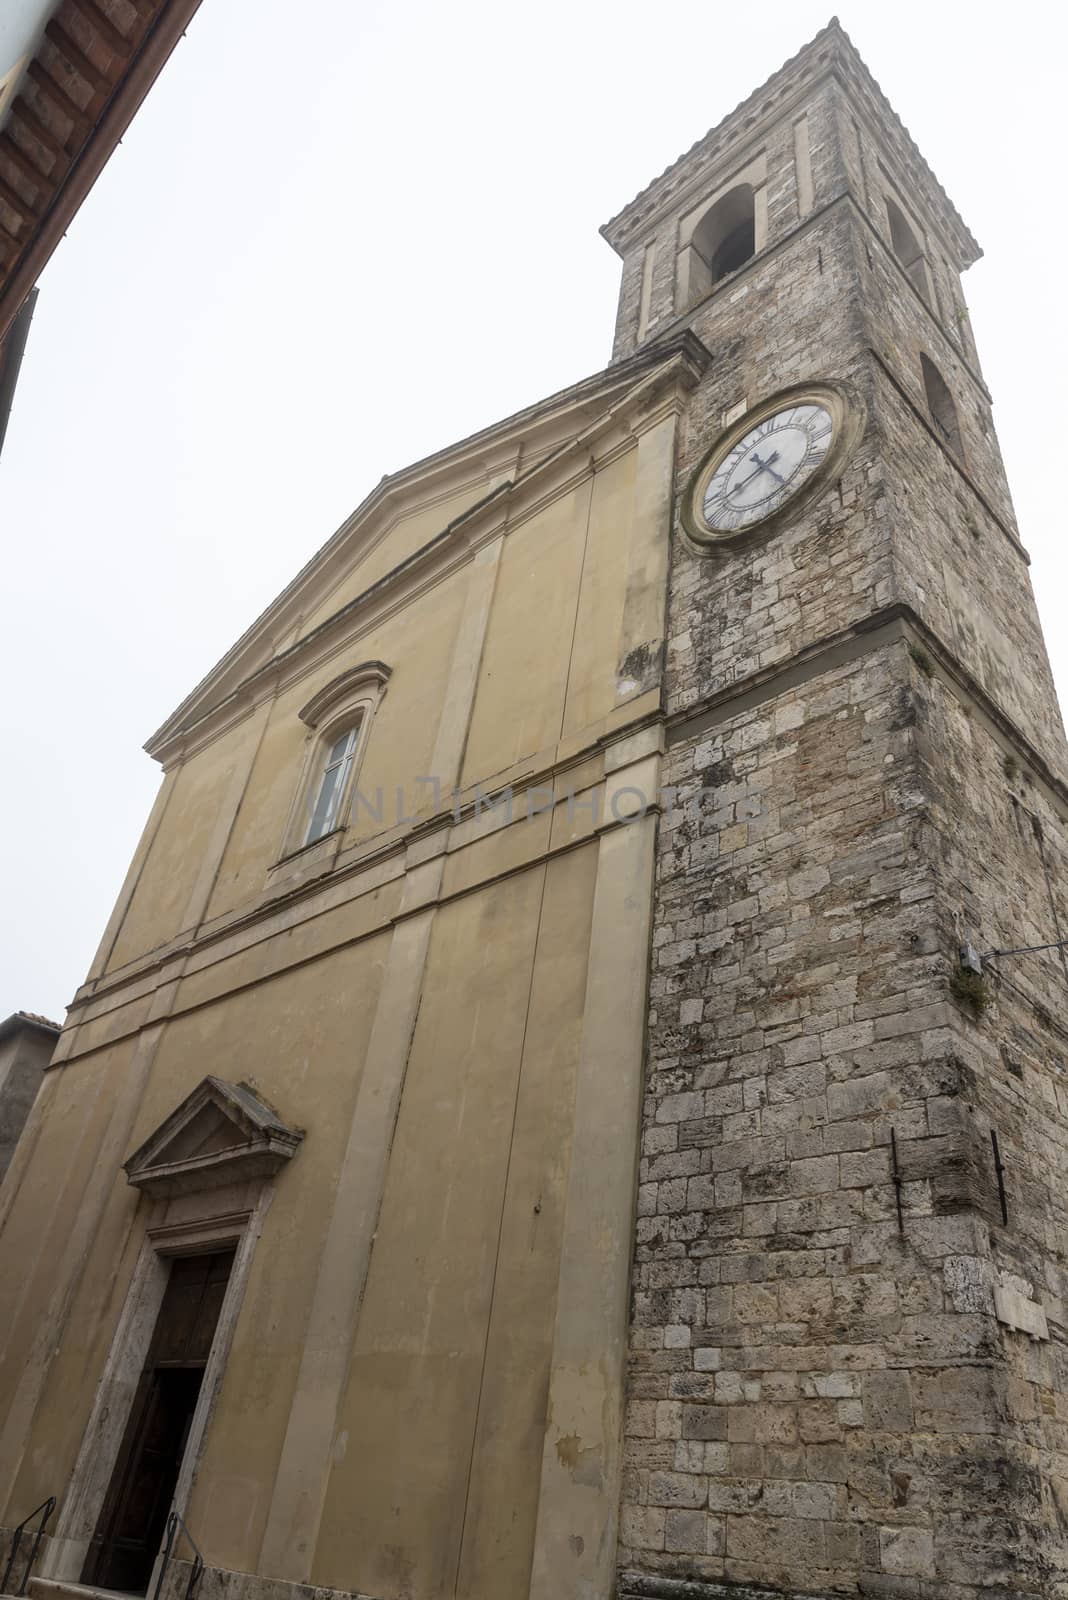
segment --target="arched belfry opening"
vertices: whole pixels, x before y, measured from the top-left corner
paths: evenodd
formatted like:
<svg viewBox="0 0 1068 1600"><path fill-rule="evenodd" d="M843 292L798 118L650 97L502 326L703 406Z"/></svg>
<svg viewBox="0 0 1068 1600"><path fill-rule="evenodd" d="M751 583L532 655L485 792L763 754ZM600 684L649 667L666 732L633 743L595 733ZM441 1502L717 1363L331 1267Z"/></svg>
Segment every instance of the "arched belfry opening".
<svg viewBox="0 0 1068 1600"><path fill-rule="evenodd" d="M939 370L927 356L921 353L920 359L928 410L936 431L944 443L960 460L964 460L964 454L957 410L948 386Z"/></svg>
<svg viewBox="0 0 1068 1600"><path fill-rule="evenodd" d="M886 197L886 208L893 251L913 285L925 299L929 294L929 285L924 247L917 234L900 208L890 197Z"/></svg>
<svg viewBox="0 0 1068 1600"><path fill-rule="evenodd" d="M734 272L756 253L756 232L755 191L751 184L744 182L736 185L724 194L707 210L694 227L690 242L692 253L689 276L688 302L692 305L718 283Z"/></svg>
<svg viewBox="0 0 1068 1600"><path fill-rule="evenodd" d="M736 270L755 253L755 203L753 186L743 182L731 189L710 208L694 230L693 245L708 267L712 286Z"/></svg>

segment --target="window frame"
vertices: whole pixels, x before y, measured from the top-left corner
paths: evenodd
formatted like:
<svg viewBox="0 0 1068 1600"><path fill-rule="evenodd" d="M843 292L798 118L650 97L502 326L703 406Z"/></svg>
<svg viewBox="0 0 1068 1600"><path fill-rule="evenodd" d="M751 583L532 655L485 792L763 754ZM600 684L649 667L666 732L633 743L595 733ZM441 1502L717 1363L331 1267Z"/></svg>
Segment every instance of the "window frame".
<svg viewBox="0 0 1068 1600"><path fill-rule="evenodd" d="M746 185L752 190L754 217L754 253L734 271L740 272L759 256L768 244L767 167L766 151L760 150L736 169L680 218L676 243L675 277L673 291L672 315L682 314L722 288L734 272L712 284L703 282L709 270L704 258L694 246L693 238L705 217L733 190Z"/></svg>
<svg viewBox="0 0 1068 1600"><path fill-rule="evenodd" d="M332 839L337 847L348 826L353 797L371 732L372 723L392 671L382 661L363 662L332 679L301 708L297 715L307 728L303 759L285 829L278 863L328 845ZM330 825L313 837L311 832L333 750L344 735L350 736L340 762L344 770L332 801Z"/></svg>
<svg viewBox="0 0 1068 1600"><path fill-rule="evenodd" d="M916 218L894 190L885 181L881 192L886 226L886 235L891 254L914 289L930 310L937 312L934 293L934 283L929 244L926 233ZM900 235L908 236L913 252L908 260L899 245Z"/></svg>
<svg viewBox="0 0 1068 1600"><path fill-rule="evenodd" d="M709 278L707 294L724 282L756 255L756 191L751 182L739 181L724 192L705 210L694 227L690 242L691 248L704 266ZM732 266L721 266L722 259L744 229L749 247L745 255ZM721 221L723 214L732 217L725 224Z"/></svg>
<svg viewBox="0 0 1068 1600"><path fill-rule="evenodd" d="M953 393L943 373L926 351L920 350L919 355L920 372L928 421L938 441L957 464L963 468L967 462L959 408Z"/></svg>
<svg viewBox="0 0 1068 1600"><path fill-rule="evenodd" d="M304 833L303 846L312 845L335 829L343 812L356 753L361 746L364 717L358 714L345 728L336 730L337 737L323 738L319 745L319 756L308 791L307 823ZM327 803L321 826L314 831L331 773L339 773L327 795ZM334 755L340 746L340 755Z"/></svg>

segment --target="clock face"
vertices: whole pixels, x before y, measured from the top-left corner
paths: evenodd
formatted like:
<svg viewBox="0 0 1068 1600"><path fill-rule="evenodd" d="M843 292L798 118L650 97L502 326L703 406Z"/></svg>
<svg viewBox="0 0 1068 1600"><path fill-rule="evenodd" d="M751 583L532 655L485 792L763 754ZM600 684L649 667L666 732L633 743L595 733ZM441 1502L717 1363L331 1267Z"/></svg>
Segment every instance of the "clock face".
<svg viewBox="0 0 1068 1600"><path fill-rule="evenodd" d="M739 532L763 521L795 495L825 461L836 431L830 409L815 401L788 405L761 419L719 459L705 487L702 504L703 517L709 529L721 533Z"/></svg>

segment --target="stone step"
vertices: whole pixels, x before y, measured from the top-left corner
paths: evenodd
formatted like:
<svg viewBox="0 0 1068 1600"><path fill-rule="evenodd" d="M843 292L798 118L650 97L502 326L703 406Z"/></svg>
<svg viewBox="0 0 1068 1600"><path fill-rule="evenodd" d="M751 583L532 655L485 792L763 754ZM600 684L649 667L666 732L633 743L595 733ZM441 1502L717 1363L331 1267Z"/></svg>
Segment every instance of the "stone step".
<svg viewBox="0 0 1068 1600"><path fill-rule="evenodd" d="M31 1576L27 1589L28 1600L144 1600L144 1596L134 1596L122 1591L115 1591L86 1585L70 1581Z"/></svg>

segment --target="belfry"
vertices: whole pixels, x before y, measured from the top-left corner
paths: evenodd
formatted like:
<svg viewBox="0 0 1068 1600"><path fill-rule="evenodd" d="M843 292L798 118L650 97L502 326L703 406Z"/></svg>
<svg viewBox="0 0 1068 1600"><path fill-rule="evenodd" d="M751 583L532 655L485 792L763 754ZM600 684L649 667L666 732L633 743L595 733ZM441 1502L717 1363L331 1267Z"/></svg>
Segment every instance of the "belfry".
<svg viewBox="0 0 1068 1600"><path fill-rule="evenodd" d="M147 743L164 774L159 796L0 1192L0 1505L8 1590L47 1600L140 1593L164 1600L688 1600L860 1594L891 1600L1053 1599L1068 1580L1068 1104L1064 1024L1068 762L1063 727L960 281L979 247L836 20L601 229L623 262L614 350L605 370L383 480Z"/></svg>

